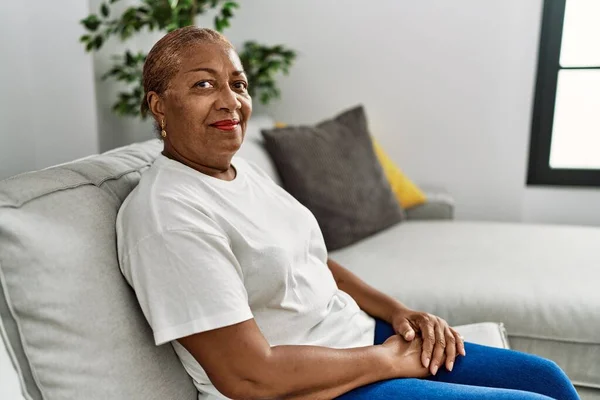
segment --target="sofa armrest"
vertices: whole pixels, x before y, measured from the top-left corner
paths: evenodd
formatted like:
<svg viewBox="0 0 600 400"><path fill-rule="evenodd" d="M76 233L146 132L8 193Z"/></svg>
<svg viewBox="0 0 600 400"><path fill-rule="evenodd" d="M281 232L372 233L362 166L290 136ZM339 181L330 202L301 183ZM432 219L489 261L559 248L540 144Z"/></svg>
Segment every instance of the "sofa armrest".
<svg viewBox="0 0 600 400"><path fill-rule="evenodd" d="M406 214L408 220L450 220L454 218L454 201L451 195L447 192L441 189L424 189L427 198L427 202L421 205L409 208L405 210Z"/></svg>
<svg viewBox="0 0 600 400"><path fill-rule="evenodd" d="M491 347L510 349L508 337L503 323L485 322L459 326L453 326L454 329L469 342Z"/></svg>

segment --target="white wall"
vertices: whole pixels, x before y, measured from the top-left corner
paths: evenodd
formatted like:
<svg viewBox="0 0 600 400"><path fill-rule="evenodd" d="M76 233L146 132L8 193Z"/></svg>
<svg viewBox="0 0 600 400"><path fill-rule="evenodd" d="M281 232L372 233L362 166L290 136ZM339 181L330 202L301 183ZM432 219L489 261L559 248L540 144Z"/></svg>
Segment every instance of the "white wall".
<svg viewBox="0 0 600 400"><path fill-rule="evenodd" d="M418 183L446 187L457 200L457 218L514 221L600 224L600 190L529 188L525 186L531 111L534 89L542 0L424 0L381 0L375 3L362 0L295 0L241 0L241 7L226 34L236 45L251 38L270 44L283 43L297 50L299 57L289 76L280 80L284 98L266 110L279 120L295 124L316 122L361 102L367 108L371 129L395 161ZM98 101L100 120L99 130L108 147L136 138L152 137L151 129L133 121L123 121L110 114L107 105L113 101L106 86L98 86ZM132 45L148 50L156 37L139 39ZM97 76L100 65L107 62L108 53L95 58ZM212 19L208 17L198 20L199 25L212 27ZM265 112L264 108L255 101L255 112ZM110 138L111 131L123 136ZM91 0L93 8L100 0Z"/></svg>
<svg viewBox="0 0 600 400"><path fill-rule="evenodd" d="M524 192L523 205L523 221L528 222L536 222L600 226L600 189L586 189L582 188L576 189L552 188L529 188Z"/></svg>
<svg viewBox="0 0 600 400"><path fill-rule="evenodd" d="M282 80L283 99L269 110L278 119L291 123L314 122L360 102L366 106L372 131L378 137L395 161L417 182L446 187L457 200L457 218L471 219L588 224L600 225L600 190L525 188L531 112L537 62L538 39L541 21L542 0L431 0L421 1L399 0L381 0L375 3L362 0L333 1L311 0L296 1L260 0L244 0L232 28L225 33L236 43L250 38L269 43L283 43L298 50L300 56L289 77Z"/></svg>
<svg viewBox="0 0 600 400"><path fill-rule="evenodd" d="M26 1L0 1L0 89L0 179L19 173L52 165L95 153L98 149L96 111L91 57L85 53L78 39L82 32L78 21L88 13L88 4L79 0L66 1L59 7L56 3L45 0Z"/></svg>

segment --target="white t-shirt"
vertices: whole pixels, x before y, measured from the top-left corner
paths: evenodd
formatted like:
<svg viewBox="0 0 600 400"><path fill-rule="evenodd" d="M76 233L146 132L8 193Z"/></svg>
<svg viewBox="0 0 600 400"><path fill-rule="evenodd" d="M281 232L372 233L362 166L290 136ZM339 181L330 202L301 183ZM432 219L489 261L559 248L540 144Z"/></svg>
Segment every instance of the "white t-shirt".
<svg viewBox="0 0 600 400"><path fill-rule="evenodd" d="M237 173L233 181L225 181L199 172L183 164L160 155L122 205L117 218L118 255L122 272L135 292L144 314L153 331L156 345L171 342L182 363L200 392L199 399L227 398L216 390L199 364L176 339L193 334L234 324L253 318L271 346L282 345L315 345L336 348L348 348L373 345L375 320L361 310L349 295L339 290L327 265L327 250L317 222L312 213L250 161L234 156L231 162Z"/></svg>

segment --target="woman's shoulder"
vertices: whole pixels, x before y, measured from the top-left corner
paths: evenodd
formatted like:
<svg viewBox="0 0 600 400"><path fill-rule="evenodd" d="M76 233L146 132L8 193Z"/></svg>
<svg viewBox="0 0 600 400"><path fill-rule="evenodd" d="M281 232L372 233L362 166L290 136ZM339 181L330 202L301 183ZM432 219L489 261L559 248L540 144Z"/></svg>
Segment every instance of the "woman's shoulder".
<svg viewBox="0 0 600 400"><path fill-rule="evenodd" d="M162 160L159 157L147 170L143 172L138 183L126 199L126 205L132 204L138 207L147 207L157 203L161 203L167 201L174 196L179 189L177 188L188 178L183 174L174 171L163 164Z"/></svg>
<svg viewBox="0 0 600 400"><path fill-rule="evenodd" d="M181 225L192 219L203 218L210 214L210 210L205 209L208 202L201 201L206 195L202 190L202 186L189 174L158 164L162 161L158 160L150 168L143 173L138 184L127 197L119 209L118 222L124 225L135 225L144 226L148 229L158 231L167 228Z"/></svg>

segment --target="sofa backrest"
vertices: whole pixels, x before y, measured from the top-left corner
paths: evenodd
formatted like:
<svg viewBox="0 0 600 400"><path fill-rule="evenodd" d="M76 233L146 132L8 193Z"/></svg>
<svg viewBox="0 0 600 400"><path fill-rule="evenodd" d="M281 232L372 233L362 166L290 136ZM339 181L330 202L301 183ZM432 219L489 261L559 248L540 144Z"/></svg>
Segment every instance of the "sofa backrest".
<svg viewBox="0 0 600 400"><path fill-rule="evenodd" d="M273 128L274 122L270 117L264 116L253 117L248 124L244 141L240 149L237 154L241 157L255 163L274 180L274 182L281 186L281 180L275 166L264 145L264 140L260 131L263 129L268 129Z"/></svg>
<svg viewBox="0 0 600 400"><path fill-rule="evenodd" d="M137 184L142 172L149 167L163 146L158 140L150 140L70 163L13 177L0 182L0 331L24 386L24 396L28 399L162 399L192 400L197 398L197 392L170 345L155 347L149 327L141 312L134 293L120 274L116 251L115 220L120 205ZM260 118L250 122L240 155L256 163L278 181L277 174L261 143L260 129L273 126L269 118Z"/></svg>
<svg viewBox="0 0 600 400"><path fill-rule="evenodd" d="M25 174L0 182L0 310L6 343L25 384L25 399L196 399L196 389L180 364L171 346L154 347L150 330L140 310L133 292L121 276L116 255L115 218L121 203L139 181L140 174L149 166L159 152L161 145L158 140L128 146L109 153L53 168Z"/></svg>

